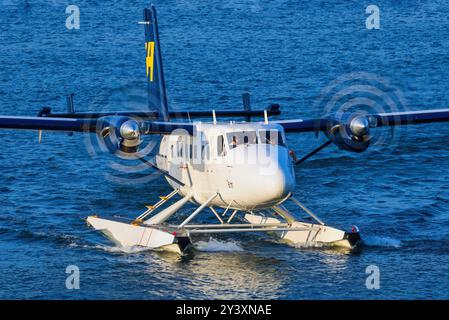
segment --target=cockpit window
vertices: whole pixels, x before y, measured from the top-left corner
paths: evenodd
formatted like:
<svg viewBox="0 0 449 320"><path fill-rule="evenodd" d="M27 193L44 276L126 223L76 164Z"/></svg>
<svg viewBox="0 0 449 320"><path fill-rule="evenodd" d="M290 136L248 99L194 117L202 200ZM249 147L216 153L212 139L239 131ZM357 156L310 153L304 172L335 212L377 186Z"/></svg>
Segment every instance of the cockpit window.
<svg viewBox="0 0 449 320"><path fill-rule="evenodd" d="M230 150L234 148L241 145L260 144L267 144L284 146L285 144L283 139L282 132L275 130L259 130L258 132L254 131L244 131L228 133L227 138Z"/></svg>
<svg viewBox="0 0 449 320"><path fill-rule="evenodd" d="M283 138L281 132L276 130L260 130L259 133L260 139L262 144L266 144L279 145L283 146L284 144Z"/></svg>
<svg viewBox="0 0 449 320"><path fill-rule="evenodd" d="M230 149L232 149L240 145L258 144L258 139L257 135L255 131L241 131L239 132L235 132L229 133L227 134L227 138L229 145Z"/></svg>

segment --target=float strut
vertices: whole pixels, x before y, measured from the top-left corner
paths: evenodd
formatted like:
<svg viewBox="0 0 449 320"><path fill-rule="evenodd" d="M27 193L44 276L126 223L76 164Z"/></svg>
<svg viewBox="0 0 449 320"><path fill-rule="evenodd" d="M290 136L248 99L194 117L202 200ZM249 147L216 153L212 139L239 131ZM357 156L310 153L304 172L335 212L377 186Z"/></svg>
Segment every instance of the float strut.
<svg viewBox="0 0 449 320"><path fill-rule="evenodd" d="M217 193L212 196L205 202L199 207L186 219L178 226L178 228L182 228L188 223L210 203L218 194L219 193Z"/></svg>

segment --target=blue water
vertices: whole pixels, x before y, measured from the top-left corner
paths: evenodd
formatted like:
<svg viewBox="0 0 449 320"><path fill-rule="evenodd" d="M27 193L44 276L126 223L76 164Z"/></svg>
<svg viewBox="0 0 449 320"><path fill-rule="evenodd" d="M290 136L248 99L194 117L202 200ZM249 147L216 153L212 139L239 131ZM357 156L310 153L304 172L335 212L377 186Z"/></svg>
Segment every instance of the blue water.
<svg viewBox="0 0 449 320"><path fill-rule="evenodd" d="M86 226L83 218L95 213L105 217L116 215L133 218L169 190L164 180L147 171L127 173L116 167L135 168L109 155L95 151L90 140L79 134L70 137L63 133L44 133L42 143L38 144L37 132L1 131L0 178L0 298L126 299L221 298L344 299L449 298L449 186L449 127L444 124L378 131L382 138L363 154L352 154L330 147L297 169L297 196L329 224L345 228L358 225L367 244L361 252L351 254L324 249L292 248L265 236L242 235L198 239L197 249L182 257L133 249L120 249ZM156 2L170 105L172 109L208 110L241 108L241 92L251 91L253 106L261 108L271 103L281 104L284 117L312 117L323 112L322 97L332 100L335 94L329 87L336 78L340 90L369 79L374 87L394 97L392 105L365 92L380 110L412 110L447 107L449 99L449 7L446 1L375 1L380 9L380 30L367 30L365 9L371 1L236 1L167 0ZM35 1L1 0L0 5L0 113L6 115L35 115L42 106L52 106L54 110L64 111L66 93L75 92L75 107L79 110L133 109L145 100L143 28L138 23L147 1L75 1L81 12L81 30L67 30L65 25L67 1ZM312 133L288 137L289 146L301 156L325 140L321 135L317 141ZM67 265L78 265L81 274L79 290L66 290ZM365 269L374 264L380 269L380 290L367 290ZM340 110L343 101L339 97L333 109Z"/></svg>

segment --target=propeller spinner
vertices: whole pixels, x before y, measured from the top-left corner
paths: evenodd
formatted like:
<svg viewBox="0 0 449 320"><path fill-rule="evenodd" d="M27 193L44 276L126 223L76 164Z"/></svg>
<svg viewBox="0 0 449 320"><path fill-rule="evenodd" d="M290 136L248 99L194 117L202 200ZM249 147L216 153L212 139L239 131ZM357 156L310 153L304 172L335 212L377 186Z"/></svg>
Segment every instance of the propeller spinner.
<svg viewBox="0 0 449 320"><path fill-rule="evenodd" d="M129 157L138 152L139 146L141 143L141 127L138 121L132 118L111 116L113 117L105 117L101 123L101 127L99 134L100 139L109 152L121 156Z"/></svg>

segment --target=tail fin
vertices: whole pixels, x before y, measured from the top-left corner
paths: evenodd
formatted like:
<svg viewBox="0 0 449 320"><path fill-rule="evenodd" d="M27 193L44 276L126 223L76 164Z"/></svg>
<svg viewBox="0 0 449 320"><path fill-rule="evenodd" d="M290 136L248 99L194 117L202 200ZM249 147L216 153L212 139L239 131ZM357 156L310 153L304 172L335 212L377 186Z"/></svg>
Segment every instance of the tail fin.
<svg viewBox="0 0 449 320"><path fill-rule="evenodd" d="M165 83L163 72L161 50L159 40L156 12L155 7L152 5L150 9L144 8L144 15L145 37L146 61L146 74L148 82L148 101L150 110L156 109L159 113L161 119L165 121L169 121L169 116Z"/></svg>

